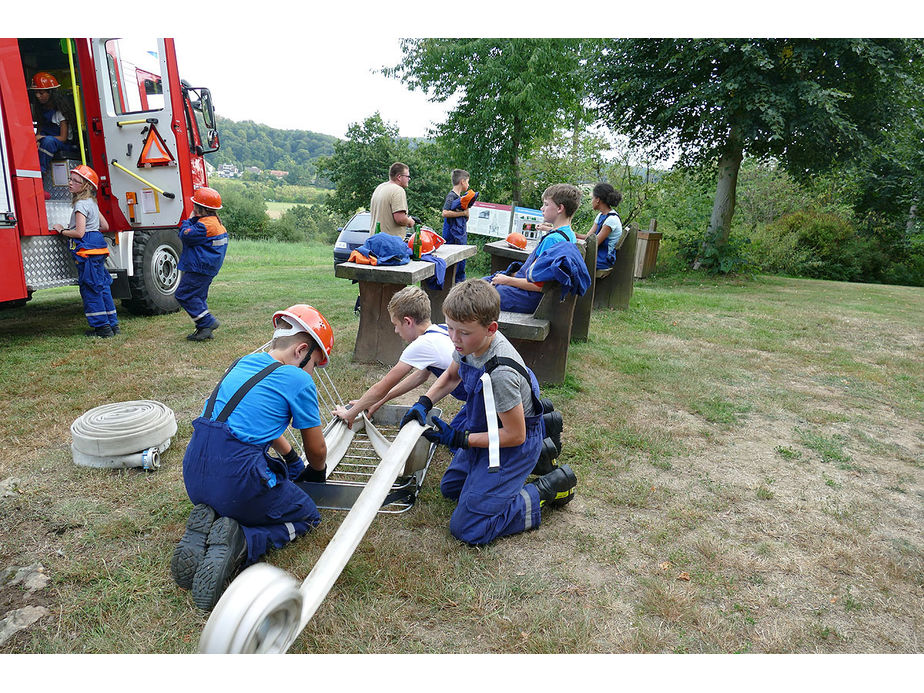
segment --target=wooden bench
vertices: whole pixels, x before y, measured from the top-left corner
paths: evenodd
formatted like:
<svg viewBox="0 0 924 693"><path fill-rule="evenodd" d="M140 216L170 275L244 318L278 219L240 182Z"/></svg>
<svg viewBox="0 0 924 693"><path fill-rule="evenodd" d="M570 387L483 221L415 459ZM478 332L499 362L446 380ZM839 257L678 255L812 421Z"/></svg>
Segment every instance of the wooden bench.
<svg viewBox="0 0 924 693"><path fill-rule="evenodd" d="M637 224L630 223L619 247L612 268L595 271L595 288L593 300L593 309L618 309L623 310L628 309L634 286L635 259L638 230Z"/></svg>
<svg viewBox="0 0 924 693"><path fill-rule="evenodd" d="M590 318L594 303L595 287L597 280L596 264L597 254L597 241L595 235L591 235L585 240L578 240L578 247L583 249L585 263L591 282L585 294L577 298L573 319L573 324L570 342L582 342L587 341L589 333Z"/></svg>
<svg viewBox="0 0 924 693"><path fill-rule="evenodd" d="M540 303L532 314L501 311L498 321L500 330L520 353L526 364L534 373L540 385L562 384L565 374L576 296L571 294L564 301L560 301L561 287L557 281L544 282Z"/></svg>

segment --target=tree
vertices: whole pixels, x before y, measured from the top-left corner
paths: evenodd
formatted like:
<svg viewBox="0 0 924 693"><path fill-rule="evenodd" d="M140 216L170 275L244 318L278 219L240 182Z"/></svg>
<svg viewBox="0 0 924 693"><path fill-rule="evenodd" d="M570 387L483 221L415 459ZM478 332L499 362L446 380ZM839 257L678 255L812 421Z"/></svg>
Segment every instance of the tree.
<svg viewBox="0 0 924 693"><path fill-rule="evenodd" d="M595 96L606 123L629 134L635 142L663 156L680 154L679 164L716 167L716 193L703 250L710 251L727 244L735 207L737 176L744 155L775 159L797 177L826 170L835 163L861 156L871 140L888 127L901 108L913 63L921 58L921 41L893 39L624 39L599 52L590 69Z"/></svg>
<svg viewBox="0 0 924 693"><path fill-rule="evenodd" d="M522 162L559 127L571 127L580 115L580 103L584 89L580 64L581 41L570 39L428 39L402 39L403 61L397 66L382 70L385 74L400 79L410 88L427 92L431 101L444 102L458 95L458 104L449 114L445 122L436 126L435 133L445 148L454 168L465 168L472 174L472 183L489 199L521 199Z"/></svg>
<svg viewBox="0 0 924 693"><path fill-rule="evenodd" d="M347 216L368 205L375 187L387 179L389 167L396 161L407 162L409 151L407 141L399 138L397 126L385 122L377 111L361 123L354 123L349 126L345 139L336 143L333 155L318 160L319 171L335 184L336 190L327 203L330 208Z"/></svg>
<svg viewBox="0 0 924 693"><path fill-rule="evenodd" d="M327 207L342 215L349 216L361 208L367 208L376 187L386 179L392 162L400 161L409 166L412 178L407 193L410 213L439 229L443 223L438 214L447 190L451 185L443 150L434 142L409 140L399 137L397 126L383 121L377 111L362 123L351 124L346 133L346 139L337 143L333 155L318 161L319 170L337 186L334 194L328 198ZM425 210L433 211L425 217Z"/></svg>

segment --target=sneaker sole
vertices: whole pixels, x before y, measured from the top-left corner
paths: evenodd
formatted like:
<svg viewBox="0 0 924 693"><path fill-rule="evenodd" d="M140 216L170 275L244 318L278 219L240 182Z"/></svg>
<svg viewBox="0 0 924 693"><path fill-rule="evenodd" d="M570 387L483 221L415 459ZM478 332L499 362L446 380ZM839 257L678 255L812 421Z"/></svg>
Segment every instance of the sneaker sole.
<svg viewBox="0 0 924 693"><path fill-rule="evenodd" d="M184 534L175 548L171 561L171 574L177 585L184 589L191 589L194 576L206 553L208 536L212 525L217 518L216 512L210 507L200 503L194 507L189 516Z"/></svg>
<svg viewBox="0 0 924 693"><path fill-rule="evenodd" d="M213 523L208 536L208 549L194 576L192 586L192 595L194 603L202 610L209 611L213 608L242 565L246 556L246 542L239 524L231 518L220 517Z"/></svg>

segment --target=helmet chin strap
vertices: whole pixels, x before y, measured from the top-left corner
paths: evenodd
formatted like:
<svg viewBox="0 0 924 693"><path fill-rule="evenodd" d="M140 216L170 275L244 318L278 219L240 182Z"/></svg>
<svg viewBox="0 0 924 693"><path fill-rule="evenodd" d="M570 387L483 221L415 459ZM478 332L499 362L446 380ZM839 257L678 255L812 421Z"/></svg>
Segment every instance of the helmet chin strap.
<svg viewBox="0 0 924 693"><path fill-rule="evenodd" d="M313 353L318 346L313 340L310 343L310 347L307 353L300 363L298 367L303 370L308 363Z"/></svg>

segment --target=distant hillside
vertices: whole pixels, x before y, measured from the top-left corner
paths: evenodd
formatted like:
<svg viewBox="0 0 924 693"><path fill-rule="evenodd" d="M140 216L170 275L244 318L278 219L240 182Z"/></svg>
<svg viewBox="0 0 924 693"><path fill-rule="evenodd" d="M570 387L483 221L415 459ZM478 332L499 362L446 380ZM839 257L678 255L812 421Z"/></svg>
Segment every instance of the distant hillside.
<svg viewBox="0 0 924 693"><path fill-rule="evenodd" d="M224 163L231 163L243 167L255 166L264 170L300 171L304 174L313 176L316 170L315 161L318 157L332 155L338 138L305 130L283 130L250 121L239 122L218 117L218 127L221 146L218 152L207 155L208 160L214 167Z"/></svg>

